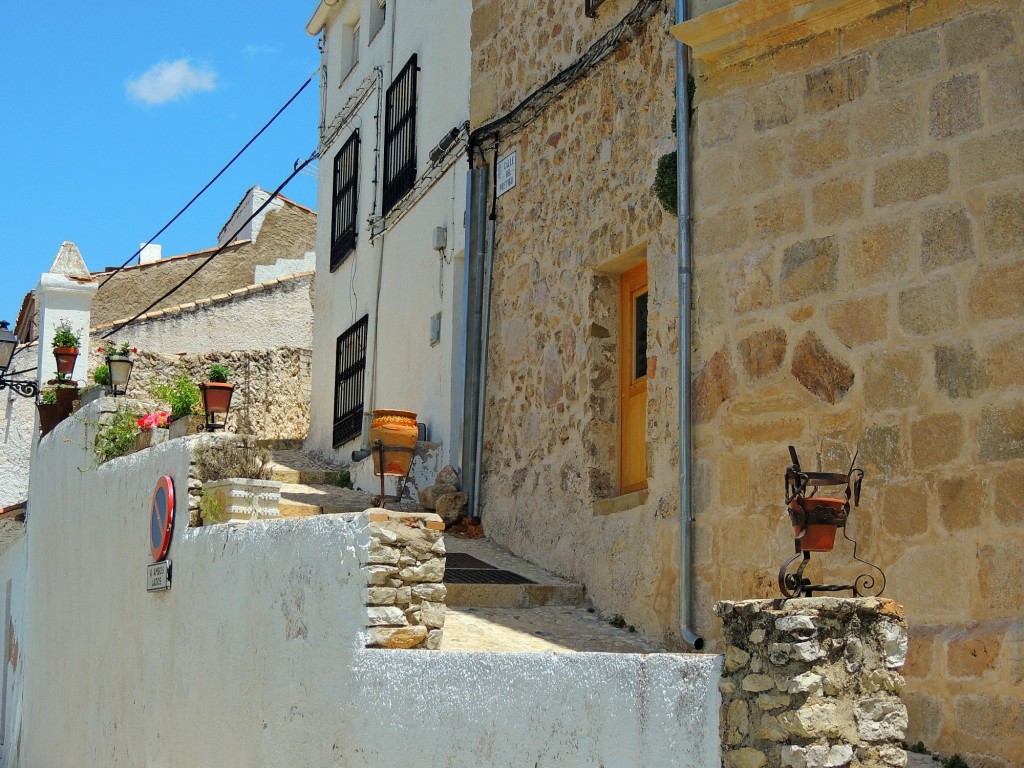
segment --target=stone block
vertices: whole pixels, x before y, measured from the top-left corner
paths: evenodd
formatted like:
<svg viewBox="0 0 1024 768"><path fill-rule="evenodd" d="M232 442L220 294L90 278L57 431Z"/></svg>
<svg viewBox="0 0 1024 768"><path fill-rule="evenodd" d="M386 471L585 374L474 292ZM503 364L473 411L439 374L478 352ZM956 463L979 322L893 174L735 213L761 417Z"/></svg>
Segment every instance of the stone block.
<svg viewBox="0 0 1024 768"><path fill-rule="evenodd" d="M983 218L985 241L990 254L1000 254L1024 250L1024 191L1018 190L992 194L986 200Z"/></svg>
<svg viewBox="0 0 1024 768"><path fill-rule="evenodd" d="M724 662L724 668L727 673L731 673L743 668L747 665L750 659L750 654L737 646L729 645L726 650Z"/></svg>
<svg viewBox="0 0 1024 768"><path fill-rule="evenodd" d="M833 166L846 160L850 155L848 136L849 130L848 121L844 118L828 120L812 128L803 130L795 136L791 156L791 171L797 178L808 178L821 174Z"/></svg>
<svg viewBox="0 0 1024 768"><path fill-rule="evenodd" d="M889 303L888 294L884 294L837 302L830 302L826 309L826 319L830 329L844 345L850 348L882 340L888 336L888 325Z"/></svg>
<svg viewBox="0 0 1024 768"><path fill-rule="evenodd" d="M909 692L904 697L908 711L907 742L913 743L919 740L927 744L934 744L944 724L945 714L941 699L933 695L920 692Z"/></svg>
<svg viewBox="0 0 1024 768"><path fill-rule="evenodd" d="M892 476L900 476L906 468L900 424L870 425L864 429L859 445L859 464L867 471Z"/></svg>
<svg viewBox="0 0 1024 768"><path fill-rule="evenodd" d="M951 277L944 275L929 281L925 284L901 291L899 295L898 308L898 316L901 329L909 335L926 336L956 327L960 322L957 297L957 284Z"/></svg>
<svg viewBox="0 0 1024 768"><path fill-rule="evenodd" d="M969 15L952 20L943 27L945 42L947 63L952 68L976 63L991 57L1011 45L1014 39L1014 13L1009 11L993 11Z"/></svg>
<svg viewBox="0 0 1024 768"><path fill-rule="evenodd" d="M816 186L812 191L812 215L815 223L828 226L861 216L863 212L863 197L864 181L862 175L858 175L829 180Z"/></svg>
<svg viewBox="0 0 1024 768"><path fill-rule="evenodd" d="M1013 317L1024 315L1024 302L1019 300L1024 293L1024 260L1007 264L987 265L980 267L971 280L968 290L968 303L971 320L989 320Z"/></svg>
<svg viewBox="0 0 1024 768"><path fill-rule="evenodd" d="M1012 467L1001 471L995 478L995 509L996 517L1002 525L1024 525L1024 469Z"/></svg>
<svg viewBox="0 0 1024 768"><path fill-rule="evenodd" d="M393 605L395 602L397 590L389 587L369 587L367 593L367 603L370 605L382 606Z"/></svg>
<svg viewBox="0 0 1024 768"><path fill-rule="evenodd" d="M897 36L905 30L906 18L906 13L903 7L896 5L853 22L841 28L841 47L844 52L854 51L869 46L874 46L881 40L887 40Z"/></svg>
<svg viewBox="0 0 1024 768"><path fill-rule="evenodd" d="M860 98L867 88L870 67L868 56L866 54L832 63L805 76L805 107L808 112L823 112L831 110Z"/></svg>
<svg viewBox="0 0 1024 768"><path fill-rule="evenodd" d="M928 528L928 496L927 489L917 482L890 483L885 485L882 491L881 523L887 535L902 538L913 537L924 533Z"/></svg>
<svg viewBox="0 0 1024 768"><path fill-rule="evenodd" d="M791 77L771 81L769 85L756 89L750 96L750 108L753 127L756 132L767 131L790 123L801 114L805 84L801 78Z"/></svg>
<svg viewBox="0 0 1024 768"><path fill-rule="evenodd" d="M696 210L707 210L733 198L738 193L736 159L733 153L713 149L711 150L701 150L693 163L693 182L694 206Z"/></svg>
<svg viewBox="0 0 1024 768"><path fill-rule="evenodd" d="M917 97L913 94L904 94L878 100L865 105L854 117L853 130L854 149L858 157L877 157L914 147L921 141L922 135Z"/></svg>
<svg viewBox="0 0 1024 768"><path fill-rule="evenodd" d="M695 255L707 257L716 256L735 249L745 241L747 233L747 217L742 210L730 209L714 214L696 217L694 228L694 245Z"/></svg>
<svg viewBox="0 0 1024 768"><path fill-rule="evenodd" d="M392 649L405 649L414 647L424 642L427 638L428 630L421 624L397 628L374 627L370 629L368 646Z"/></svg>
<svg viewBox="0 0 1024 768"><path fill-rule="evenodd" d="M929 102L929 134L934 139L947 139L983 127L980 82L978 74L961 74L935 85L932 89Z"/></svg>
<svg viewBox="0 0 1024 768"><path fill-rule="evenodd" d="M1004 461L1024 458L1024 400L1007 404L991 404L983 407L977 430L981 461Z"/></svg>
<svg viewBox="0 0 1024 768"><path fill-rule="evenodd" d="M911 250L911 221L909 216L870 225L853 235L847 243L847 260L855 278L865 284L891 284L893 278L902 276L908 269Z"/></svg>
<svg viewBox="0 0 1024 768"><path fill-rule="evenodd" d="M784 730L776 717L769 715L762 715L759 719L759 725L758 734L762 739L773 742L779 743L787 741L789 737L785 730ZM763 695L758 700L764 699ZM788 697L779 697L784 698L788 700Z"/></svg>
<svg viewBox="0 0 1024 768"><path fill-rule="evenodd" d="M957 697L954 705L959 728L963 732L977 739L986 741L1018 739L1024 730L1024 699L1013 697L988 694L984 695L965 695Z"/></svg>
<svg viewBox="0 0 1024 768"><path fill-rule="evenodd" d="M460 492L449 492L436 498L435 502L436 506L436 511L447 526L461 519L466 513L468 506L468 498L467 494Z"/></svg>
<svg viewBox="0 0 1024 768"><path fill-rule="evenodd" d="M725 278L728 300L734 311L740 314L769 307L773 304L774 278L774 250L768 245L727 263L725 270Z"/></svg>
<svg viewBox="0 0 1024 768"><path fill-rule="evenodd" d="M439 629L428 630L427 638L424 644L424 647L429 650L440 650L443 638L443 630Z"/></svg>
<svg viewBox="0 0 1024 768"><path fill-rule="evenodd" d="M928 271L951 265L966 260L975 258L974 238L971 217L963 205L957 203L946 206L938 206L927 209L921 214L921 228L922 240L921 249L922 269Z"/></svg>
<svg viewBox="0 0 1024 768"><path fill-rule="evenodd" d="M446 606L442 603L434 603L425 601L420 604L419 617L419 622L430 629L435 629L442 628L445 623Z"/></svg>
<svg viewBox="0 0 1024 768"><path fill-rule="evenodd" d="M814 672L804 672L789 681L785 690L791 694L807 693L810 696L814 696L822 691L822 676Z"/></svg>
<svg viewBox="0 0 1024 768"><path fill-rule="evenodd" d="M737 166L736 178L738 194L745 195L776 188L782 180L786 155L785 144L773 137L748 141L736 148L734 153Z"/></svg>
<svg viewBox="0 0 1024 768"><path fill-rule="evenodd" d="M712 100L701 102L697 108L695 118L697 139L700 147L709 147L733 139L746 113L746 99L733 95L728 95Z"/></svg>
<svg viewBox="0 0 1024 768"><path fill-rule="evenodd" d="M392 547L386 546L375 540L371 540L367 558L367 563L372 564L394 565L398 563L401 555L400 551Z"/></svg>
<svg viewBox="0 0 1024 768"><path fill-rule="evenodd" d="M1003 543L978 547L976 559L979 598L981 605L994 615L1011 615L1024 605L1024 546L1018 541L1009 540Z"/></svg>
<svg viewBox="0 0 1024 768"><path fill-rule="evenodd" d="M783 301L794 301L834 290L837 282L838 250L835 236L801 241L790 246L785 250L782 262L780 281L781 294Z"/></svg>
<svg viewBox="0 0 1024 768"><path fill-rule="evenodd" d="M794 191L768 200L755 206L753 220L756 231L764 239L772 239L800 231L804 226L804 199L801 191Z"/></svg>
<svg viewBox="0 0 1024 768"><path fill-rule="evenodd" d="M922 157L901 159L891 162L876 169L873 193L873 203L876 208L904 202L909 202L945 192L949 185L949 157L941 152L933 152Z"/></svg>
<svg viewBox="0 0 1024 768"><path fill-rule="evenodd" d="M905 83L919 80L923 76L936 71L940 63L940 39L938 30L932 29L883 43L877 57L878 84L881 90L886 91L899 87Z"/></svg>
<svg viewBox="0 0 1024 768"><path fill-rule="evenodd" d="M922 364L920 353L914 349L876 351L866 358L864 366L864 397L866 405L875 409L885 409L907 407L914 402L919 392L922 375Z"/></svg>
<svg viewBox="0 0 1024 768"><path fill-rule="evenodd" d="M384 565L369 565L362 569L369 586L389 586L390 579L397 574L398 569L392 566Z"/></svg>
<svg viewBox="0 0 1024 768"><path fill-rule="evenodd" d="M405 626L408 622L403 611L399 608L391 606L384 606L380 607L367 607L367 626Z"/></svg>
<svg viewBox="0 0 1024 768"><path fill-rule="evenodd" d="M963 142L960 149L960 177L962 187L970 187L991 182L1013 175L1024 173L1024 129L1018 128L1003 131L992 136L970 139Z"/></svg>
<svg viewBox="0 0 1024 768"><path fill-rule="evenodd" d="M790 733L796 736L814 739L822 737L836 737L840 735L842 727L837 702L833 700L817 699L809 699L807 703L797 709L782 713L779 717L780 724Z"/></svg>
<svg viewBox="0 0 1024 768"><path fill-rule="evenodd" d="M726 744L734 745L740 743L749 734L749 717L748 706L744 700L734 699L725 706L724 724L724 740Z"/></svg>
<svg viewBox="0 0 1024 768"><path fill-rule="evenodd" d="M938 482L939 514L944 527L951 532L975 528L980 524L982 509L985 503L985 489L981 480L976 474L965 474L943 479Z"/></svg>
<svg viewBox="0 0 1024 768"><path fill-rule="evenodd" d="M886 696L874 696L863 699L857 704L856 713L859 734L862 740L870 742L887 741L899 742L904 739L907 727L907 709L898 697Z"/></svg>
<svg viewBox="0 0 1024 768"><path fill-rule="evenodd" d="M814 395L832 405L842 398L854 383L854 372L848 363L829 350L813 332L809 332L794 349L791 372L795 379Z"/></svg>
<svg viewBox="0 0 1024 768"><path fill-rule="evenodd" d="M440 582L443 580L444 568L444 559L437 558L401 569L398 573L399 578L407 582Z"/></svg>
<svg viewBox="0 0 1024 768"><path fill-rule="evenodd" d="M739 355L741 364L749 377L755 381L775 373L780 368L786 352L787 344L787 337L785 331L780 328L770 328L763 331L757 332L740 340L737 345L737 351Z"/></svg>
<svg viewBox="0 0 1024 768"><path fill-rule="evenodd" d="M773 690L775 686L775 682L774 678L768 675L758 674L749 674L744 677L741 682L741 686L744 691L758 693Z"/></svg>
<svg viewBox="0 0 1024 768"><path fill-rule="evenodd" d="M981 628L969 628L962 631L949 640L946 647L946 670L951 677L976 678L994 669L1002 648L1005 632Z"/></svg>
<svg viewBox="0 0 1024 768"><path fill-rule="evenodd" d="M1009 120L1024 113L1024 58L1018 57L1007 61L993 64L988 68L989 88L989 112L994 122Z"/></svg>
<svg viewBox="0 0 1024 768"><path fill-rule="evenodd" d="M972 398L976 396L987 386L988 376L973 347L969 341L964 340L944 345L937 345L934 354L934 365L937 388L952 399Z"/></svg>
<svg viewBox="0 0 1024 768"><path fill-rule="evenodd" d="M965 439L965 429L963 417L956 413L941 413L927 415L913 420L911 424L911 449L910 453L913 466L918 469L927 469L954 461L963 454Z"/></svg>
<svg viewBox="0 0 1024 768"><path fill-rule="evenodd" d="M695 423L700 424L711 420L723 402L729 398L735 390L737 381L727 349L723 348L713 355L697 375L694 381L693 419Z"/></svg>
<svg viewBox="0 0 1024 768"><path fill-rule="evenodd" d="M429 510L435 510L437 505L437 499L442 496L458 492L457 487L444 483L435 483L435 485L418 490L417 494L419 503L422 508Z"/></svg>
<svg viewBox="0 0 1024 768"><path fill-rule="evenodd" d="M810 69L828 62L835 61L839 53L839 34L835 31L829 31L778 49L773 53L775 72L779 74L785 74L797 72L804 73Z"/></svg>
<svg viewBox="0 0 1024 768"><path fill-rule="evenodd" d="M725 765L729 768L763 768L767 765L768 761L767 755L763 752L749 747L745 747L740 749L724 751Z"/></svg>

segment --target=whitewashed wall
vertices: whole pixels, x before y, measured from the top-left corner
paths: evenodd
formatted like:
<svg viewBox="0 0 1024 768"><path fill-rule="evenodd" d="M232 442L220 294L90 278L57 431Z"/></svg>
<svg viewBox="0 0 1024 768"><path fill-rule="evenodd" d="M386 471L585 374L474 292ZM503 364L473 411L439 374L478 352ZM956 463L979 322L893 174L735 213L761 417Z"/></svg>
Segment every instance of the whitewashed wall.
<svg viewBox="0 0 1024 768"><path fill-rule="evenodd" d="M0 767L14 764L2 757L16 748L15 740L21 719L21 709L25 644L24 640L25 590L27 571L26 542L23 523L9 521L0 524L5 529L0 534L5 540L0 549L0 623L0 650L3 654L0 658L0 751Z"/></svg>
<svg viewBox="0 0 1024 768"><path fill-rule="evenodd" d="M29 457L35 429L36 410L33 398L23 398L6 389L0 392L0 506L6 506L24 500L27 494ZM17 358L22 362L26 359L31 359L27 353Z"/></svg>
<svg viewBox="0 0 1024 768"><path fill-rule="evenodd" d="M366 650L360 552L370 544L363 517L322 516L310 519L186 529L187 442L179 439L94 468L84 446L91 407L60 425L34 458L29 528L25 541L24 613L20 643L24 680L20 705L9 708L4 766L137 766L144 767L445 765L454 768L487 766L682 766L708 768L718 765L718 657L673 655L555 654L488 654ZM175 478L178 520L170 553L173 566L171 591L151 595L145 591L151 488L163 473ZM0 578L18 568L10 553L0 558Z"/></svg>
<svg viewBox="0 0 1024 768"><path fill-rule="evenodd" d="M396 224L371 244L367 222L373 208L374 186L375 113L378 101L375 89L322 156L320 167L317 240L316 299L314 306L313 393L309 447L320 452L332 452L335 351L337 337L364 315L370 314L370 341L365 378L366 408L396 408L417 411L419 421L428 425L431 441L443 443L443 464L458 460L458 447L451 434L461 426L459 355L455 341L461 333L466 161L462 156ZM472 5L468 0L446 3L442 14L433 3L389 3L383 29L370 41L367 21L374 0L347 0L328 14L325 41L327 80L324 91L326 124L330 124L349 97L381 66L385 90L415 52L418 56L416 134L418 175L429 166L429 152L447 132L468 120L469 76L469 23ZM357 248L337 270L330 272L331 195L334 157L357 127L361 130ZM346 28L355 14L362 16L360 61L346 76L341 70ZM443 257L431 248L434 227L446 227L448 245ZM441 312L440 344L430 346L430 316ZM360 442L358 438L337 449L345 460ZM380 319L374 346L374 321ZM379 273L380 309L376 306Z"/></svg>

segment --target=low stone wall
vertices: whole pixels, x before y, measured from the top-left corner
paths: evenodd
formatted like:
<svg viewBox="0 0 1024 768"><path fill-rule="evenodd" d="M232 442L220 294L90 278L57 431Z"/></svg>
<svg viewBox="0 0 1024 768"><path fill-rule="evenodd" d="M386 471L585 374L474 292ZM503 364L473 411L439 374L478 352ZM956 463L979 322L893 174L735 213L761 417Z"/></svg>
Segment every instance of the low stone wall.
<svg viewBox="0 0 1024 768"><path fill-rule="evenodd" d="M728 768L757 768L781 766L796 768L830 768L852 764L870 768L896 768L907 764L901 745L907 725L907 711L899 696L905 684L900 672L906 656L907 632L902 606L888 600L873 598L852 599L823 597L785 600L756 600L717 603L715 611L722 618L727 648L720 690L722 694L721 727L724 765Z"/></svg>
<svg viewBox="0 0 1024 768"><path fill-rule="evenodd" d="M443 582L446 549L443 539L444 522L436 514L392 512L384 509L373 509L366 513L369 519L370 542L362 568L367 580L367 624L370 629L366 647L381 648L422 648L435 650L440 648L446 608L446 588Z"/></svg>

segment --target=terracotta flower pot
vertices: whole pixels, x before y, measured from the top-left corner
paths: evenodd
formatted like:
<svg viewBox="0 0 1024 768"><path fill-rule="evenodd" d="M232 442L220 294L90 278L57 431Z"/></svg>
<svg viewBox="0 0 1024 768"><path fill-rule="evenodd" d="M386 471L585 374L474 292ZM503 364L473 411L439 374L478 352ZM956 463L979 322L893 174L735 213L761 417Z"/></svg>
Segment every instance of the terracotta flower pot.
<svg viewBox="0 0 1024 768"><path fill-rule="evenodd" d="M77 385L72 387L58 387L56 390L57 403L60 407L61 417L63 419L72 413L74 406L74 401L78 400L79 392Z"/></svg>
<svg viewBox="0 0 1024 768"><path fill-rule="evenodd" d="M39 412L39 421L41 433L41 437L44 436L54 429L63 419L65 415L61 411L61 406L57 403L37 403L37 408Z"/></svg>
<svg viewBox="0 0 1024 768"><path fill-rule="evenodd" d="M388 475L405 476L409 470L418 437L417 416L415 412L401 410L379 409L372 412L373 418L370 429L371 452L373 457L375 475ZM378 439L383 446L383 469L381 465L381 455L375 446ZM397 448L409 450L388 450Z"/></svg>
<svg viewBox="0 0 1024 768"><path fill-rule="evenodd" d="M834 547L839 521L845 522L845 501L841 499L814 497L796 499L790 504L802 509L803 518L806 522L806 532L800 540L801 552L830 552ZM794 536L799 536L804 526L794 524Z"/></svg>
<svg viewBox="0 0 1024 768"><path fill-rule="evenodd" d="M63 374L70 375L72 374L79 351L77 347L54 347L53 352L56 360L57 372Z"/></svg>
<svg viewBox="0 0 1024 768"><path fill-rule="evenodd" d="M208 413L227 413L230 407L231 399L234 387L233 383L207 382L203 382L200 386L202 393L204 410Z"/></svg>

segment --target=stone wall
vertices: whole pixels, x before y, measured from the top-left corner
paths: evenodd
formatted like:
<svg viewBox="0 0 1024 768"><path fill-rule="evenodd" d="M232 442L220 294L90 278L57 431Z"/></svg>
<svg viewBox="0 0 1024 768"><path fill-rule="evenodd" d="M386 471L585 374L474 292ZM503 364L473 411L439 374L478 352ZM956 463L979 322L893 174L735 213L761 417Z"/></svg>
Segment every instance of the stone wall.
<svg viewBox="0 0 1024 768"><path fill-rule="evenodd" d="M907 724L907 711L899 696L905 684L900 671L907 653L907 632L902 607L886 599L803 598L791 600L754 600L718 603L714 610L722 618L726 645L724 672L719 687L722 694L721 729L725 768L761 768L765 766L790 766L794 768L822 768L854 764L866 768L885 768L907 764L901 744Z"/></svg>
<svg viewBox="0 0 1024 768"><path fill-rule="evenodd" d="M435 650L440 647L444 622L447 590L443 582L446 549L443 538L444 522L434 513L391 512L384 509L375 509L367 511L371 541L366 553L363 571L367 581L367 622L369 629L367 648L422 648Z"/></svg>
<svg viewBox="0 0 1024 768"><path fill-rule="evenodd" d="M235 386L228 421L229 431L253 434L262 439L299 439L305 436L309 424L310 352L304 349L279 348L264 350L246 350L190 355L169 355L141 352L135 356L136 362L128 388L128 396L152 400L151 385L155 382L166 382L182 369L196 382L204 381L210 364L223 363L231 370L231 379Z"/></svg>

